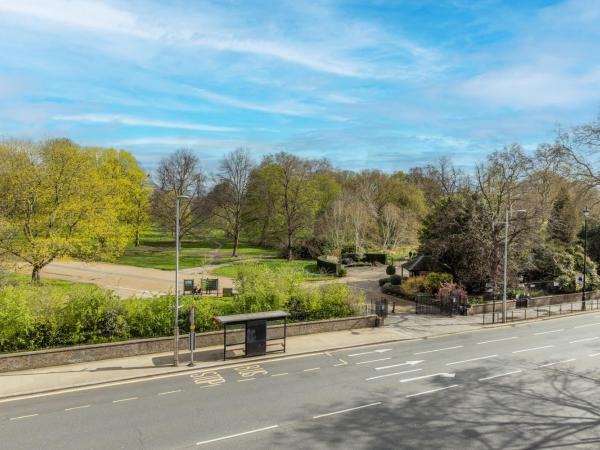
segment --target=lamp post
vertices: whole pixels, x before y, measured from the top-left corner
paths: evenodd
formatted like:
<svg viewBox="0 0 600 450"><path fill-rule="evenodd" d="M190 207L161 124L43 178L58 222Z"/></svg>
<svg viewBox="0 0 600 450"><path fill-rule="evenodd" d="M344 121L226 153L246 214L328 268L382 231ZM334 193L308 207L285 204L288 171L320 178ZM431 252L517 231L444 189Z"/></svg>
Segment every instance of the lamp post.
<svg viewBox="0 0 600 450"><path fill-rule="evenodd" d="M180 234L180 201L183 199L189 199L189 196L181 195L176 197L176 259L175 282L175 306L174 329L174 366L178 366L179 362L179 322L178 324L179 316L179 252L180 244L179 240Z"/></svg>
<svg viewBox="0 0 600 450"><path fill-rule="evenodd" d="M507 290L507 279L508 257L508 243L509 217L512 212L523 213L527 210L520 210L512 211L508 206L505 212L505 231L504 254L503 293L502 306L502 322L506 324L506 312Z"/></svg>
<svg viewBox="0 0 600 450"><path fill-rule="evenodd" d="M583 211L584 219L584 256L583 279L582 302L582 310L586 310L586 271L587 249L587 220L589 216L590 211L588 207L586 206Z"/></svg>

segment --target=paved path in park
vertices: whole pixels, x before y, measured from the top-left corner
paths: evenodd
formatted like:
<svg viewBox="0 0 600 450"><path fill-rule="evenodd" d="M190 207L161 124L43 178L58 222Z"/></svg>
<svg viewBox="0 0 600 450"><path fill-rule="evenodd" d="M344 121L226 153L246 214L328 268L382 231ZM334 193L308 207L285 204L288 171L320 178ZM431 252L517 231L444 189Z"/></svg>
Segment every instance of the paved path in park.
<svg viewBox="0 0 600 450"><path fill-rule="evenodd" d="M57 261L50 264L43 269L41 273L42 278L62 279L75 282L92 283L104 288L112 289L119 296L123 298L134 296L147 297L174 292L174 271L169 271L106 263L90 263L68 260L70 261ZM193 277L197 282L201 278L217 278L208 272L219 266L207 265L199 268L186 269L180 270L180 289L184 278ZM233 281L226 277L218 277L220 288L233 286Z"/></svg>
<svg viewBox="0 0 600 450"><path fill-rule="evenodd" d="M86 283L92 283L104 288L112 289L118 296L125 298L133 296L146 297L174 292L174 271L162 270L99 262L89 263L73 260L60 260L52 263L45 267L41 273L42 277ZM324 283L343 282L365 293L368 301L372 298L379 298L384 297L380 292L377 280L385 276L385 266L365 267L349 268L347 277L329 281L305 282L309 286L316 286ZM234 286L233 278L212 275L211 271L225 265L208 265L200 267L180 270L180 290L182 287L184 278L194 278L197 283L200 278L219 278L219 288ZM396 300L400 306L401 301Z"/></svg>

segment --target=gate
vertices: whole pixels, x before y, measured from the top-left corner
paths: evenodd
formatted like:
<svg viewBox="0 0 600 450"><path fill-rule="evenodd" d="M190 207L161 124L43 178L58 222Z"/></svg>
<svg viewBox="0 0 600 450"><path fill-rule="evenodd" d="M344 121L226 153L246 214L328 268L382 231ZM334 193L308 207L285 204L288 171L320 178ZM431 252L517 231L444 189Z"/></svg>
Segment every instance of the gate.
<svg viewBox="0 0 600 450"><path fill-rule="evenodd" d="M439 298L429 296L425 294L417 294L415 301L415 314L425 314L451 316L456 315L465 315L468 308L466 300L450 296Z"/></svg>

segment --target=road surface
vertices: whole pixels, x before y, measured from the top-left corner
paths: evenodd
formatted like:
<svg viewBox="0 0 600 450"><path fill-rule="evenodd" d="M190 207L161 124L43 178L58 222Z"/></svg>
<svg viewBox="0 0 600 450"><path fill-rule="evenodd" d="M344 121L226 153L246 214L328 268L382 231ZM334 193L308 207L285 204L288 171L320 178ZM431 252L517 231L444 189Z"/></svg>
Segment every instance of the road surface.
<svg viewBox="0 0 600 450"><path fill-rule="evenodd" d="M520 449L541 448L600 449L600 313L591 313L516 326L484 330L430 339L366 347L301 357L283 358L255 364L243 361L233 367L179 374L129 383L116 383L111 386L0 402L0 447L8 449L288 449Z"/></svg>

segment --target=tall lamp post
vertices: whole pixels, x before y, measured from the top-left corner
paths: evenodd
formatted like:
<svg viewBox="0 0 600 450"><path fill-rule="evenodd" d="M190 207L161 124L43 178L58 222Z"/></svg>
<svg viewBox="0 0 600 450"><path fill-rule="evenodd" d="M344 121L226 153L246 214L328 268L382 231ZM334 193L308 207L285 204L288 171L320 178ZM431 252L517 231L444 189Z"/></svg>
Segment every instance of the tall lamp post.
<svg viewBox="0 0 600 450"><path fill-rule="evenodd" d="M176 259L175 282L175 300L174 335L174 367L179 365L179 287L179 270L180 228L180 201L183 199L189 199L189 196L181 195L176 197Z"/></svg>
<svg viewBox="0 0 600 450"><path fill-rule="evenodd" d="M506 313L507 291L507 279L508 257L508 243L509 217L512 212L523 213L527 210L518 210L512 211L510 207L507 207L505 214L505 231L504 254L503 293L502 306L502 322L506 324Z"/></svg>
<svg viewBox="0 0 600 450"><path fill-rule="evenodd" d="M589 216L590 212L589 208L586 206L583 211L584 219L584 256L583 279L582 302L582 310L586 310L586 271L587 249L587 220Z"/></svg>

